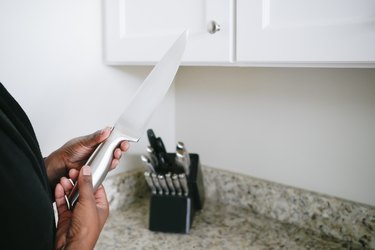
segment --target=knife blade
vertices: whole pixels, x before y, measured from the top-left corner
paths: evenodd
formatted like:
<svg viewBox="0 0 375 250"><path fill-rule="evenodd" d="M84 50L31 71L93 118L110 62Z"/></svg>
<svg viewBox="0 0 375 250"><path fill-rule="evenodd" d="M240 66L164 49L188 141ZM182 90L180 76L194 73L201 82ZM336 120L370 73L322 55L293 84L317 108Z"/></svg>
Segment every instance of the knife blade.
<svg viewBox="0 0 375 250"><path fill-rule="evenodd" d="M149 121L154 111L166 94L176 74L180 64L181 59L185 49L187 41L188 31L184 31L178 38L159 62L155 65L153 69L136 92L115 124L109 137L101 144L97 148L91 156L86 164L92 167L92 179L94 190L96 190L105 178L110 168L111 162L113 158L113 152L123 140L134 142L138 142L141 136L144 132ZM79 196L79 189L76 183L68 197L69 202L68 207L72 209L77 201Z"/></svg>

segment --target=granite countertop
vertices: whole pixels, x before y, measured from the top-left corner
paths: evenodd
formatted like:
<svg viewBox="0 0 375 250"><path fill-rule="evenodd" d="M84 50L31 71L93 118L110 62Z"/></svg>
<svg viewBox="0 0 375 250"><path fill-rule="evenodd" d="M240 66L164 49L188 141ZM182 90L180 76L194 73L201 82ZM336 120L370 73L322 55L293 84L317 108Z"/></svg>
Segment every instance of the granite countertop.
<svg viewBox="0 0 375 250"><path fill-rule="evenodd" d="M203 168L206 197L204 208L196 213L189 234L181 234L154 232L148 229L150 196L141 172L109 179L105 184L107 192L111 205L111 213L98 241L95 250L130 249L375 249L375 208L373 207L286 186L246 176L209 168Z"/></svg>
<svg viewBox="0 0 375 250"><path fill-rule="evenodd" d="M321 237L310 230L305 230L290 224L281 223L275 220L266 218L261 215L252 213L245 209L232 206L224 206L208 200L205 205L204 209L196 214L189 234L177 234L154 232L148 230L148 211L149 201L147 198L143 198L127 207L116 211L112 212L103 231L97 244L96 249L169 249L346 249L348 246L344 243Z"/></svg>

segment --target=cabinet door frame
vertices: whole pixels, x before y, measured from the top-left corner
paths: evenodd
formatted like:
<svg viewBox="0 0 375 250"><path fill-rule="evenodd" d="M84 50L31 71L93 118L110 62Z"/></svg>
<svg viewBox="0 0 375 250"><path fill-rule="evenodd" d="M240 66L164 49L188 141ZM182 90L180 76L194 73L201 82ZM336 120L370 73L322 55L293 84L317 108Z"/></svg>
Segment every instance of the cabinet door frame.
<svg viewBox="0 0 375 250"><path fill-rule="evenodd" d="M305 1L291 0L286 1L272 0L237 0L237 46L236 51L237 63L241 65L292 66L356 67L375 67L375 2L371 0L333 0L327 1L309 0ZM346 13L350 14L348 18L344 18ZM341 10L336 6L342 6Z"/></svg>
<svg viewBox="0 0 375 250"><path fill-rule="evenodd" d="M107 65L142 65L155 64L181 33L187 29L189 30L189 38L181 65L224 65L233 62L233 53L234 49L233 40L233 15L234 11L233 0L119 0L104 0L103 4L104 10L104 24L103 28L104 38L104 60ZM220 31L211 35L207 30L207 25L212 19L220 25Z"/></svg>

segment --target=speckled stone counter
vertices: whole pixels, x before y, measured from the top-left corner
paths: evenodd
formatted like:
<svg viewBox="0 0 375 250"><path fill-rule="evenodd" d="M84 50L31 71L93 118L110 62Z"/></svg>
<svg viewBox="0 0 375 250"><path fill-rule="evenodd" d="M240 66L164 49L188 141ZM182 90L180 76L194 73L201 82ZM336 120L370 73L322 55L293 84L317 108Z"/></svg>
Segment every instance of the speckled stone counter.
<svg viewBox="0 0 375 250"><path fill-rule="evenodd" d="M188 235L179 234L159 233L152 232L147 229L148 223L148 199L142 199L121 210L113 211L101 236L96 249L191 249L303 249L337 249L346 248L345 244L318 236L311 231L301 229L295 226L281 223L233 206L225 206L208 201L205 207L201 212L197 214L193 222L192 229Z"/></svg>
<svg viewBox="0 0 375 250"><path fill-rule="evenodd" d="M105 184L111 204L111 214L96 246L97 250L110 249L375 249L375 207L368 206L318 194L254 178L212 168L204 167L203 174L206 188L206 202L203 210L196 214L190 233L186 235L150 232L148 228L149 192L144 182L142 173L138 172L118 176L108 179Z"/></svg>

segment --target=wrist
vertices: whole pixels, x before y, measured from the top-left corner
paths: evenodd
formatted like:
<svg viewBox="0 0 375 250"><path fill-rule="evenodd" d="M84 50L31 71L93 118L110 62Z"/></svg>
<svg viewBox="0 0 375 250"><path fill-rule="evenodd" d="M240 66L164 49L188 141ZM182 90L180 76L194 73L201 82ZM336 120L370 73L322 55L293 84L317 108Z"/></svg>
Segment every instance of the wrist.
<svg viewBox="0 0 375 250"><path fill-rule="evenodd" d="M94 249L98 235L95 237L89 233L90 231L89 229L84 227L80 227L79 232L75 232L78 230L74 230L78 228L71 228L67 234L66 243L63 249L68 250L74 250L78 249L83 250L90 250Z"/></svg>
<svg viewBox="0 0 375 250"><path fill-rule="evenodd" d="M71 241L67 242L67 244L60 250L78 250L76 249L83 250L93 250L94 248L95 242L91 247L91 245L86 243L85 240L74 240L76 241Z"/></svg>

